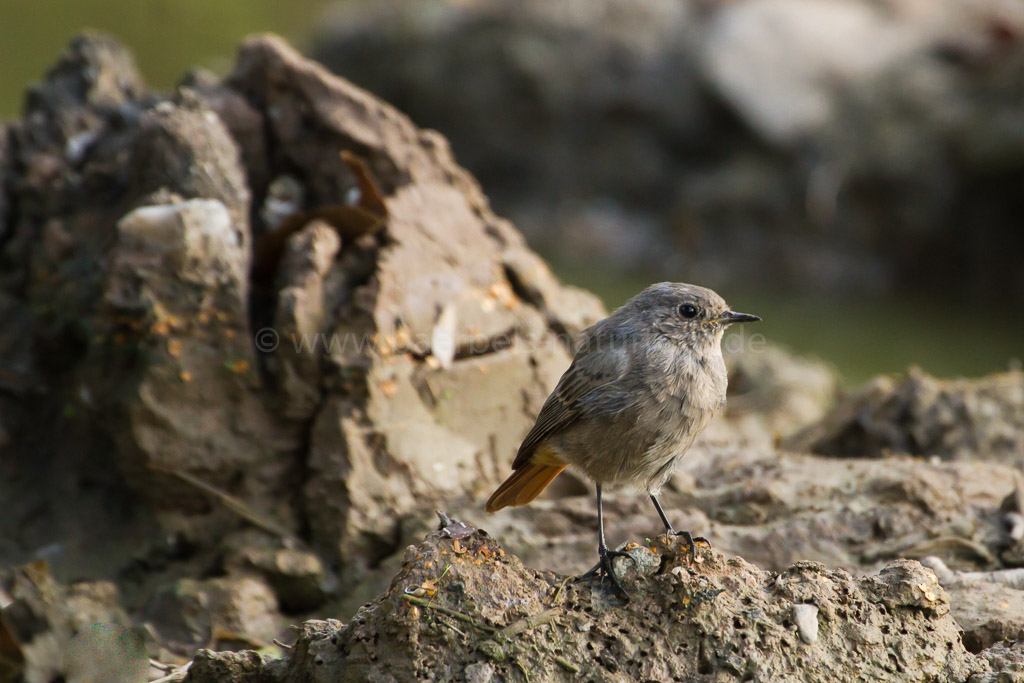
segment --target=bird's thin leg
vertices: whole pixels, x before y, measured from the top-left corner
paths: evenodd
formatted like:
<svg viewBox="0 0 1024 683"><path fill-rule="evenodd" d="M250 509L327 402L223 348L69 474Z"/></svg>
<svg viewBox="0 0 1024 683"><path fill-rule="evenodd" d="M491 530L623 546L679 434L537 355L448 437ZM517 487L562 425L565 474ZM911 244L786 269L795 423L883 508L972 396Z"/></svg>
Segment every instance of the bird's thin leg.
<svg viewBox="0 0 1024 683"><path fill-rule="evenodd" d="M710 542L705 537L693 537L689 531L675 531L655 494L651 492L650 497L665 527L667 534L681 536L688 545L688 560L690 564L695 564L695 551L696 543L700 542L711 548Z"/></svg>
<svg viewBox="0 0 1024 683"><path fill-rule="evenodd" d="M626 597L628 596L615 576L612 560L616 557L625 557L635 562L634 558L628 553L615 550L609 550L606 543L604 529L602 495L602 485L596 484L596 494L598 513L599 535L599 563L593 567L580 577L580 580L590 579L600 573L607 577L617 592Z"/></svg>
<svg viewBox="0 0 1024 683"><path fill-rule="evenodd" d="M650 497L665 527L667 534L674 535L676 532L668 519L658 499L655 494L651 493Z"/></svg>

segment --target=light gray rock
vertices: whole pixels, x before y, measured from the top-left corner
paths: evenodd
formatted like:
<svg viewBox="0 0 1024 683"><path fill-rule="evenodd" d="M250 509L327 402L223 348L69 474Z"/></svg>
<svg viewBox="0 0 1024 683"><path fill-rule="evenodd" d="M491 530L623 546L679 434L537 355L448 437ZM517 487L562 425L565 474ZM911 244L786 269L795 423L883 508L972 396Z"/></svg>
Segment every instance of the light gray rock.
<svg viewBox="0 0 1024 683"><path fill-rule="evenodd" d="M913 367L904 378L879 377L868 383L842 401L824 418L786 441L786 448L828 455L880 456L888 453L906 453L964 460L985 459L1021 465L1024 454L1024 372L1012 371L977 379L941 380Z"/></svg>
<svg viewBox="0 0 1024 683"><path fill-rule="evenodd" d="M813 605L801 603L793 605L793 619L797 627L798 632L804 643L811 644L815 643L818 639L818 608Z"/></svg>

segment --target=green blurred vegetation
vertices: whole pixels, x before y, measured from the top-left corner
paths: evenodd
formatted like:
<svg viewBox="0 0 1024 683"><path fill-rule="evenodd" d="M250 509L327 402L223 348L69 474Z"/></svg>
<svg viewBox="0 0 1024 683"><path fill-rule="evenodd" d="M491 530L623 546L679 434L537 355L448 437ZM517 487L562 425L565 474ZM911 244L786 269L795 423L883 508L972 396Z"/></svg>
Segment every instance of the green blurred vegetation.
<svg viewBox="0 0 1024 683"><path fill-rule="evenodd" d="M311 34L330 0L103 0L0 0L0 119L10 118L20 113L26 86L42 79L46 71L56 60L71 37L86 28L98 29L112 34L133 51L138 65L149 86L158 89L169 89L192 67L206 67L222 73L228 69L239 40L247 34L268 31L280 33L301 46L303 38Z"/></svg>
<svg viewBox="0 0 1024 683"><path fill-rule="evenodd" d="M847 385L855 385L877 374L902 372L914 364L940 377L977 376L1004 370L1024 359L1024 318L1018 311L970 306L963 303L888 297L839 297L760 290L744 291L719 288L720 292L736 310L760 315L764 320L755 326L768 340L806 355L826 360L836 367ZM562 279L594 291L613 309L651 282L640 275L608 278L606 273L570 267L555 267Z"/></svg>

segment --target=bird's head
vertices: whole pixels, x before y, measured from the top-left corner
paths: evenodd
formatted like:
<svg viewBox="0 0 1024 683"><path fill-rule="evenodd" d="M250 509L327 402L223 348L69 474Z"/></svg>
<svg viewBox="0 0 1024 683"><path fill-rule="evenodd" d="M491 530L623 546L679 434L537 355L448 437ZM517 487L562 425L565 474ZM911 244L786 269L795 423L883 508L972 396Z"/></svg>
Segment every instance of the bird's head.
<svg viewBox="0 0 1024 683"><path fill-rule="evenodd" d="M622 307L632 313L626 317L638 320L640 325L673 342L699 348L714 344L718 345L727 326L733 323L759 321L759 316L732 311L720 295L709 289L684 283L663 282L649 286Z"/></svg>

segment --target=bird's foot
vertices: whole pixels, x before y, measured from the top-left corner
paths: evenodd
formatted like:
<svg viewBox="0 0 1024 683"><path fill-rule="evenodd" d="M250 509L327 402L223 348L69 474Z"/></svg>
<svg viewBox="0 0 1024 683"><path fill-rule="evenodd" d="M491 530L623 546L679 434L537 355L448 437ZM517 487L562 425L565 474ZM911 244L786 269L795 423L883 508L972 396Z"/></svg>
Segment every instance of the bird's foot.
<svg viewBox="0 0 1024 683"><path fill-rule="evenodd" d="M615 591L617 593L627 600L629 599L628 594L619 582L614 572L613 561L614 557L622 557L627 558L635 564L636 560L629 553L616 550L610 550L603 547L599 549L599 562L589 570L577 578L578 582L590 580L597 576L601 576L608 579Z"/></svg>
<svg viewBox="0 0 1024 683"><path fill-rule="evenodd" d="M675 531L669 528L668 533L675 536L680 537L686 542L688 547L687 552L688 563L693 566L696 562L696 545L699 543L706 546L710 549L712 547L709 541L703 537L693 537L689 531Z"/></svg>

